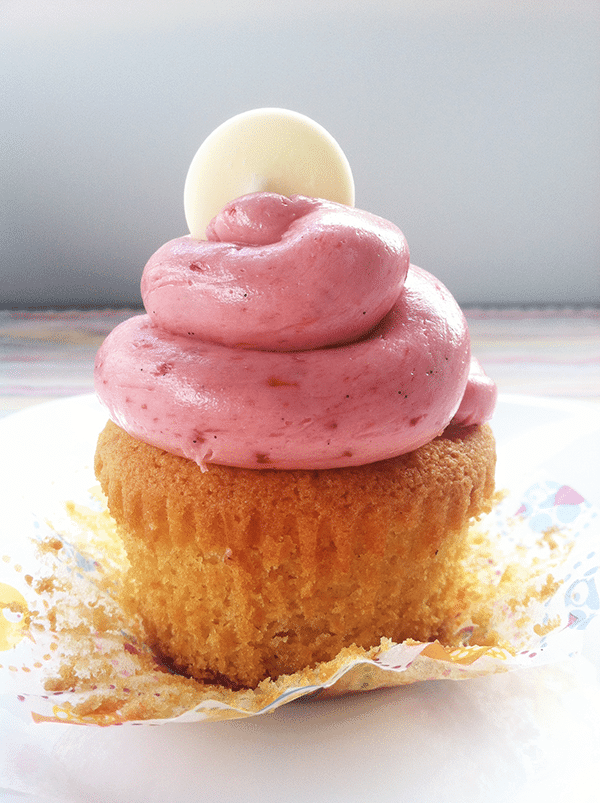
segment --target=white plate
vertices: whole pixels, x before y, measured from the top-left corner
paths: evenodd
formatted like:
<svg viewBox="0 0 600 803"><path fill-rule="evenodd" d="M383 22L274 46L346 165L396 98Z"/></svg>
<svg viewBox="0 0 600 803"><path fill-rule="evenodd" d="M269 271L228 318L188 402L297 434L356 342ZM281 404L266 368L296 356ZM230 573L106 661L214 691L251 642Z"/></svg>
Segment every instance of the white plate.
<svg viewBox="0 0 600 803"><path fill-rule="evenodd" d="M63 801L134 803L202 801L304 803L311 801L409 801L413 803L577 801L597 801L596 767L600 754L600 689L592 662L578 657L567 663L460 682L434 682L327 701L301 701L254 719L198 725L165 725L159 728L126 726L103 729L51 724L32 725L7 698L0 714L0 788L29 794L31 802L53 796ZM540 476L573 486L592 503L600 506L600 480L597 465L600 448L600 407L591 403L502 396L493 423L498 445L500 485ZM88 479L96 436L106 416L92 395L39 405L0 421L0 502L4 511L22 509L34 503L26 490L44 481L49 499L58 491L55 481L67 464L84 479ZM600 635L593 625L584 652L599 665Z"/></svg>

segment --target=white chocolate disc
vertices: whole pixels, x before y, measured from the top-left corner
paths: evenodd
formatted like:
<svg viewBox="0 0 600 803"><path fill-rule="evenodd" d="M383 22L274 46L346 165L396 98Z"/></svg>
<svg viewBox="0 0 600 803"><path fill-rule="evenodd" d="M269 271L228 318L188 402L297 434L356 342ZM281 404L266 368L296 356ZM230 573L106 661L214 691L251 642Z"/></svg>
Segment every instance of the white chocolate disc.
<svg viewBox="0 0 600 803"><path fill-rule="evenodd" d="M227 203L243 195L258 191L273 192L288 196L299 194L333 201L350 206L354 206L354 184L351 169L347 159L337 142L325 129L309 118L296 112L275 108L262 108L240 114L225 122L212 132L196 153L189 168L184 187L184 210L190 233L195 239L205 239L206 226Z"/></svg>

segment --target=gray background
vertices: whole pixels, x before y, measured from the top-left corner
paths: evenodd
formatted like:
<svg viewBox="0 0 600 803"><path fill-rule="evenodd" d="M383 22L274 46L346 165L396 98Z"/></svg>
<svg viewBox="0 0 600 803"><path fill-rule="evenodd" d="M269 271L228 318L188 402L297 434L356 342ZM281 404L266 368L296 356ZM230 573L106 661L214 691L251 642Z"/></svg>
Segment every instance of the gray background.
<svg viewBox="0 0 600 803"><path fill-rule="evenodd" d="M163 242L186 232L182 203L183 183L191 157L207 134L228 117L256 106L285 106L313 117L335 136L347 154L355 176L358 206L393 220L407 235L413 261L441 277L462 304L583 304L600 302L600 4L595 0L505 0L418 0L231 2L173 0L169 2L0 0L1 140L0 307L136 306L140 304L139 281L145 261Z"/></svg>

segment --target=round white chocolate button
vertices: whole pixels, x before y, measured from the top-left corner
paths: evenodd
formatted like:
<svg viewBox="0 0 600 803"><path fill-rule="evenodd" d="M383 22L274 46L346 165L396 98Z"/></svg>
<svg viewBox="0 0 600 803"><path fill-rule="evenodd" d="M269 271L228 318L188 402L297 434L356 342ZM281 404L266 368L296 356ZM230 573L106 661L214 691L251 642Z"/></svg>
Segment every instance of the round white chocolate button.
<svg viewBox="0 0 600 803"><path fill-rule="evenodd" d="M285 109L265 108L242 113L230 119L213 131L200 147L190 165L184 186L184 211L191 236L197 239L204 239L207 225L227 203L243 195L258 191L273 192L288 196L296 194L325 199L354 206L354 184L351 169L347 159L337 142L324 128L306 116Z"/></svg>

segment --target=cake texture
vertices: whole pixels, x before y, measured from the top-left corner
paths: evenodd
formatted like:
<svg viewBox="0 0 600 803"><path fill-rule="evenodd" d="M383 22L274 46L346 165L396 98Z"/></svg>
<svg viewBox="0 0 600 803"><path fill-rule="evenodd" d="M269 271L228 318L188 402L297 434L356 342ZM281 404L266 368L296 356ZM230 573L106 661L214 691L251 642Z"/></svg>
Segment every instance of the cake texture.
<svg viewBox="0 0 600 803"><path fill-rule="evenodd" d="M472 519L491 509L494 486L495 448L490 426L449 427L444 434L413 452L364 466L321 470L254 470L212 465L205 471L191 461L141 442L110 421L99 437L94 467L121 533L131 565L127 591L130 603L143 619L151 647L178 670L201 681L236 687L253 687L266 677L274 678L335 657L344 646L373 647L384 637L397 641L438 639L447 645L460 643L459 629L468 619L470 578L461 566L465 553L465 531Z"/></svg>

